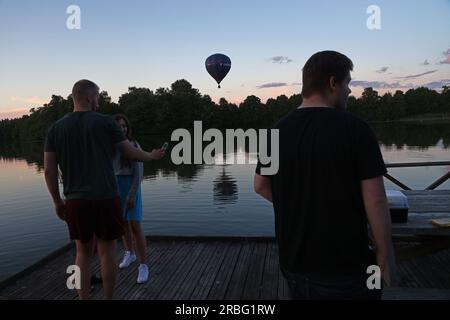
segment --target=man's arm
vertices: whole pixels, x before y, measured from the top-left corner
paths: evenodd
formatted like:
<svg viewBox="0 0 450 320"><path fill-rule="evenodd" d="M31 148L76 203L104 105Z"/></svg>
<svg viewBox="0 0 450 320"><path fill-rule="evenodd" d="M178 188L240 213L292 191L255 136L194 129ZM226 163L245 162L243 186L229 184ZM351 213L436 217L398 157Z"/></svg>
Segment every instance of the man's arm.
<svg viewBox="0 0 450 320"><path fill-rule="evenodd" d="M127 158L134 161L141 161L141 162L161 159L164 156L165 152L160 149L155 149L151 152L147 152L137 148L131 144L127 139L123 141L118 143L113 146L118 150Z"/></svg>
<svg viewBox="0 0 450 320"><path fill-rule="evenodd" d="M270 178L257 174L255 174L254 179L254 189L256 193L257 193L270 202L272 202L272 191Z"/></svg>
<svg viewBox="0 0 450 320"><path fill-rule="evenodd" d="M361 183L362 194L367 216L374 239L376 247L377 262L381 270L383 276L387 283L392 284L395 280L395 265L393 248L392 243L392 229L389 208L385 192L383 176L373 178L360 181Z"/></svg>
<svg viewBox="0 0 450 320"><path fill-rule="evenodd" d="M64 202L61 198L59 191L58 176L58 172L56 156L55 152L44 152L44 174L47 187L50 194L54 202L55 208L56 213L60 219L64 220L64 206L65 206Z"/></svg>

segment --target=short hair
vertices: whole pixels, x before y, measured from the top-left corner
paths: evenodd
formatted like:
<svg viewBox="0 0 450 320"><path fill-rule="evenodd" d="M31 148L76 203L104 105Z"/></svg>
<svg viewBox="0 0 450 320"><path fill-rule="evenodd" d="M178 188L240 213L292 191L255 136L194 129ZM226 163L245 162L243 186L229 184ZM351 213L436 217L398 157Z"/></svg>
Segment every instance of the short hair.
<svg viewBox="0 0 450 320"><path fill-rule="evenodd" d="M83 79L78 81L74 84L72 91L72 95L73 99L78 101L79 100L84 97L93 92L99 90L99 87L93 82L89 80Z"/></svg>
<svg viewBox="0 0 450 320"><path fill-rule="evenodd" d="M342 82L353 68L353 63L347 56L335 51L322 51L314 54L308 59L303 68L302 96L307 98L316 93L323 94L329 86L329 81L330 77L335 76L338 83Z"/></svg>

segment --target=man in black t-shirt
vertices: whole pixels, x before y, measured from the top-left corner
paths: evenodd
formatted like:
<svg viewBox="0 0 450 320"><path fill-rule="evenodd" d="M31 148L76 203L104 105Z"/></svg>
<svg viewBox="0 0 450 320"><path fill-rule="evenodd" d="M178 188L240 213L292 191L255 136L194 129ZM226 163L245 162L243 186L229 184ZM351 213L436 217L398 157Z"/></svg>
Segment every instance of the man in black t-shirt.
<svg viewBox="0 0 450 320"><path fill-rule="evenodd" d="M273 175L264 175L264 165L258 162L254 183L255 191L273 203L275 214L275 228L279 249L280 266L288 282L293 297L299 299L350 299L357 298L368 299L381 297L381 289L369 289L366 282L371 274L367 274L368 266L377 264L383 274L392 249L390 217L383 182L383 175L386 170L376 137L366 122L354 115L345 111L349 93L350 71L354 68L351 60L338 52L326 51L314 54L306 63L303 69L302 105L279 121L273 128L279 130L279 171ZM369 250L368 221L377 250L375 255Z"/></svg>
<svg viewBox="0 0 450 320"><path fill-rule="evenodd" d="M71 239L75 241L77 253L76 258L76 264L80 269L81 286L78 290L80 299L88 299L90 288L90 265L92 253L94 234L96 239L100 259L104 293L105 299L112 299L114 290L117 271L115 256L115 240L121 237L123 233L122 219L118 189L113 167L113 152L114 148L118 150L126 157L132 160L147 161L159 159L164 155L164 150L156 149L149 153L136 148L128 141L114 121L110 117L94 112L98 105L99 89L96 84L88 80L80 80L73 86L72 95L75 109L56 122L49 128L45 144L44 157L44 167L46 184L54 203L56 215L67 223ZM65 200L61 198L58 181L58 165L62 175Z"/></svg>

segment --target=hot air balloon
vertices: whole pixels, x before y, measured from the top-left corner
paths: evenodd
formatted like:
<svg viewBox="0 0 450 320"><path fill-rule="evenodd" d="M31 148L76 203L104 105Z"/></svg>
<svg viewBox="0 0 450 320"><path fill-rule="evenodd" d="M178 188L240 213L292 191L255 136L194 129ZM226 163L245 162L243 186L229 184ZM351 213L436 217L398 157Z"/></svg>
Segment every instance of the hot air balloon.
<svg viewBox="0 0 450 320"><path fill-rule="evenodd" d="M231 67L231 61L229 57L223 54L213 54L206 59L205 64L207 70L210 75L215 79L218 84L218 88L220 88L220 83L225 77L228 73Z"/></svg>

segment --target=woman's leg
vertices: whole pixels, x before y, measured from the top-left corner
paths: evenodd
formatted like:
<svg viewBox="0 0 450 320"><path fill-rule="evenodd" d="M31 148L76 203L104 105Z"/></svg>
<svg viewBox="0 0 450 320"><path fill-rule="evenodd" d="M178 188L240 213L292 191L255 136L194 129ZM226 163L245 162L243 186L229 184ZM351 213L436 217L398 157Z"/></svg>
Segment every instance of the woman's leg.
<svg viewBox="0 0 450 320"><path fill-rule="evenodd" d="M124 244L125 250L124 256L119 266L120 269L126 268L137 259L134 252L134 248L130 224L129 222L124 222L124 235L122 238Z"/></svg>
<svg viewBox="0 0 450 320"><path fill-rule="evenodd" d="M133 253L134 251L133 240L131 226L129 221L124 221L124 235L122 238L124 244L125 250L130 252Z"/></svg>
<svg viewBox="0 0 450 320"><path fill-rule="evenodd" d="M140 264L145 264L146 241L146 240L141 227L141 223L138 221L129 221L129 224L131 227L132 234L135 241L136 250Z"/></svg>

